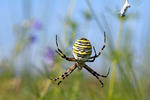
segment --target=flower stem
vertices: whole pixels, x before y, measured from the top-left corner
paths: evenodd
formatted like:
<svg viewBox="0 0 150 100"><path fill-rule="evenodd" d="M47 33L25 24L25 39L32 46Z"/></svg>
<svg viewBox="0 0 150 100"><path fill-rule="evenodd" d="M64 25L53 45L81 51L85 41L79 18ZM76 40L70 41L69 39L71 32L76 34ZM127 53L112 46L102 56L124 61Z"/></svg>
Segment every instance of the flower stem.
<svg viewBox="0 0 150 100"><path fill-rule="evenodd" d="M112 98L114 87L114 83L116 71L117 64L118 62L117 58L114 57L112 64L112 73L110 77L109 88L108 96L108 100L112 100ZM124 19L120 18L120 23L118 35L116 45L116 50L118 50L119 49L122 32L122 29L124 21Z"/></svg>
<svg viewBox="0 0 150 100"><path fill-rule="evenodd" d="M43 100L43 98L47 92L49 87L51 83L51 81L52 80L49 79L45 80L45 86L41 93L40 94L40 98L37 100Z"/></svg>

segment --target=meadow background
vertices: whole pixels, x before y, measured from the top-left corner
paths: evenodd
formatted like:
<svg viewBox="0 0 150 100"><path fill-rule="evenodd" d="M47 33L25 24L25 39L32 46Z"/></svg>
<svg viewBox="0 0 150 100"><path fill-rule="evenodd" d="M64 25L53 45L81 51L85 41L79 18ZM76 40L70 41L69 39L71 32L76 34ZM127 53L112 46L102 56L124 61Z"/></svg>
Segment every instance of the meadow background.
<svg viewBox="0 0 150 100"><path fill-rule="evenodd" d="M0 3L0 66L0 100L150 100L150 77L149 79L150 71L150 42L149 38L150 36L149 29L150 25L149 0L128 0L131 6L128 10L125 17L120 17L119 13L122 7L124 0L52 0L1 0ZM84 69L80 71L76 70L58 86L56 82L50 81L48 77L54 78L62 74L69 67L75 63L69 62L58 56L55 51L56 47L55 42L56 33L58 36L58 42L60 47L68 56L72 56L72 46L75 40L82 37L88 38L97 51L103 46L103 33L106 32L107 40L106 48L100 57L96 59L96 61L91 63L87 63L90 67L99 73L106 74L110 66L110 75L105 79L102 78L105 87L101 88L99 82L89 73Z"/></svg>

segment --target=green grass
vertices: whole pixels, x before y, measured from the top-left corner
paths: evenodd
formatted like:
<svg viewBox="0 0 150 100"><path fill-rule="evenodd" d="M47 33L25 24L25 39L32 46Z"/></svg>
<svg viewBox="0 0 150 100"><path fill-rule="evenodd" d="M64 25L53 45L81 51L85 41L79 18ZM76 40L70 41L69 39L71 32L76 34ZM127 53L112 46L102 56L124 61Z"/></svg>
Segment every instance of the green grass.
<svg viewBox="0 0 150 100"><path fill-rule="evenodd" d="M103 60L107 62L108 65L113 65L109 67L111 68L108 78L102 79L104 83L104 87L102 88L97 79L92 76L87 75L87 72L83 74L83 71L76 70L68 77L62 82L60 86L57 85L57 82L52 81L47 78L47 76L53 78L63 73L64 71L64 67L62 67L67 65L67 69L69 64L56 55L53 59L54 61L54 65L51 65L43 63L42 62L41 66L44 70L41 70L35 67L34 62L29 62L26 58L30 59L30 51L31 41L29 41L28 36L30 34L26 34L27 30L23 30L20 34L22 35L21 39L16 36L16 43L12 52L9 59L3 57L0 61L0 100L150 100L150 92L149 67L150 63L149 60L150 56L150 52L149 38L143 42L147 43L145 48L140 51L144 53L142 57L136 57L135 49L136 47L132 45L133 40L135 36L132 36L134 32L130 27L124 27L125 22L128 21L128 16L124 18L118 18L118 21L120 21L120 25L118 30L117 40L115 44L111 33L106 33L107 37L107 43L106 48L101 56L105 57ZM80 23L77 24L77 22L71 18L73 12L76 5L76 0L72 0L68 9L69 9L66 17L66 21L64 25L64 28L62 36L62 45L64 45L64 50L67 46L66 52L67 55L72 54L67 51L72 45L74 40L78 34L78 28L80 27ZM22 59L20 67L23 67L22 71L18 75L16 72L16 64L19 55ZM91 18L85 17L88 24L91 21L92 17ZM94 62L93 63L94 66L100 66ZM27 49L29 55L23 50ZM90 13L93 15L89 15L92 16L95 14ZM140 60L137 63L136 60ZM96 21L98 22L98 17ZM101 72L100 70L97 72ZM85 29L87 31L89 30ZM149 37L149 35L146 36ZM136 41L133 42L136 43Z"/></svg>
<svg viewBox="0 0 150 100"><path fill-rule="evenodd" d="M17 77L10 75L7 74L10 73L6 71L6 72L1 75L0 76L0 82L1 80L0 87L0 100L61 100L107 100L109 89L109 76L108 78L103 80L105 84L104 88L101 88L99 83L96 79L91 76L92 77L86 77L86 75L84 75L82 71L76 71L66 79L64 80L60 86L57 86L57 83L49 80L45 77L40 75L41 76L33 76L29 74L26 72L28 74L23 74L26 75L21 77L23 78ZM111 99L114 100L139 100L144 99L144 100L148 99L150 89L149 86L150 82L149 81L142 78L138 78L138 80L132 79L132 74L128 74L124 71L120 74L116 73L116 77L114 81L114 87L113 94ZM133 82L138 82L136 83Z"/></svg>

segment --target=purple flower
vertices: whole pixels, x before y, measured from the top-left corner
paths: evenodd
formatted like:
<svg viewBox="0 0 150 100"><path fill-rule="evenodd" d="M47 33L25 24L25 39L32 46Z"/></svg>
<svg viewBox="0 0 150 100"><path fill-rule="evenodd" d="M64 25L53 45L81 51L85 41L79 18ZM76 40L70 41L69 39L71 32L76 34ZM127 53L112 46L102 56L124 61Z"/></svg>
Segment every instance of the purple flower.
<svg viewBox="0 0 150 100"><path fill-rule="evenodd" d="M33 23L33 28L36 30L40 30L42 27L41 21L40 23L38 20L35 20Z"/></svg>
<svg viewBox="0 0 150 100"><path fill-rule="evenodd" d="M48 47L48 49L47 47L44 53L44 60L47 64L51 64L51 66L54 62L56 53L52 48Z"/></svg>
<svg viewBox="0 0 150 100"><path fill-rule="evenodd" d="M37 36L35 34L31 34L29 38L29 40L32 44L33 43L37 40Z"/></svg>

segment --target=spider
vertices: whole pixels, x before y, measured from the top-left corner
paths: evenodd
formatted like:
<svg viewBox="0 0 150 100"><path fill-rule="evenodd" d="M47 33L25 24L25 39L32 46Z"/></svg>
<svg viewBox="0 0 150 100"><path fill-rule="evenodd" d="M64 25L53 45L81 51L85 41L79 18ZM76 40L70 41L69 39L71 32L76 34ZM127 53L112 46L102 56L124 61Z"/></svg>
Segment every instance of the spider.
<svg viewBox="0 0 150 100"><path fill-rule="evenodd" d="M94 76L98 79L101 85L102 88L104 84L103 83L100 79L99 76L105 78L107 78L108 74L109 76L110 68L109 69L106 75L103 75L99 74L87 65L84 63L89 62L94 62L95 60L95 58L99 57L104 49L106 45L106 40L105 31L104 33L104 44L103 46L100 50L98 54L97 54L94 45L93 48L95 55L93 56L91 56L92 52L92 47L89 40L85 38L81 38L75 41L74 46L73 44L72 52L74 57L71 58L66 56L59 48L57 40L57 34L56 37L56 44L57 48L56 52L64 59L68 61L75 62L75 64L68 69L65 73L58 77L54 79L50 79L56 81L60 79L61 80L57 83L59 86L62 81L63 80L67 77L77 68L80 70L83 68L84 68L88 71Z"/></svg>

